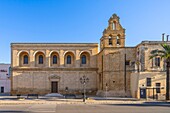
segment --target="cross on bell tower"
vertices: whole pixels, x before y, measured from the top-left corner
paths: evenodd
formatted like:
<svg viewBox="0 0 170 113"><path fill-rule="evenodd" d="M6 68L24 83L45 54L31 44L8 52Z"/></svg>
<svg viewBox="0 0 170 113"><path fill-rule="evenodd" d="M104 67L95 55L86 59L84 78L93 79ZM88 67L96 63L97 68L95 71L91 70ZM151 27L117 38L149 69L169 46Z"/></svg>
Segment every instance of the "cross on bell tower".
<svg viewBox="0 0 170 113"><path fill-rule="evenodd" d="M106 47L124 47L125 45L125 30L121 25L119 21L119 17L115 14L113 14L108 21L108 27L103 31L103 35L100 40L100 48L101 50Z"/></svg>

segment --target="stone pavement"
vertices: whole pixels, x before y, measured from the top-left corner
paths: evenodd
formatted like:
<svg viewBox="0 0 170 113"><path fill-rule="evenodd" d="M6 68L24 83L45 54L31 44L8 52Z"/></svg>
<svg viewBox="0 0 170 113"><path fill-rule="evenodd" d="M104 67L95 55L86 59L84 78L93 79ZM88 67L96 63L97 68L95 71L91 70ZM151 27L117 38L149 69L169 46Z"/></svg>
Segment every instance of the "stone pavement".
<svg viewBox="0 0 170 113"><path fill-rule="evenodd" d="M24 95L21 99L17 99L17 97L15 96L0 96L0 105L6 105L23 104L139 104L148 103L157 104L166 105L170 105L170 101L166 102L164 101L148 100L139 100L132 98L122 98L110 97L106 99L107 98L99 97L91 97L87 99L85 103L84 103L82 99L64 99L56 97L50 97L40 96L38 99L32 98L27 99L25 95L25 98Z"/></svg>

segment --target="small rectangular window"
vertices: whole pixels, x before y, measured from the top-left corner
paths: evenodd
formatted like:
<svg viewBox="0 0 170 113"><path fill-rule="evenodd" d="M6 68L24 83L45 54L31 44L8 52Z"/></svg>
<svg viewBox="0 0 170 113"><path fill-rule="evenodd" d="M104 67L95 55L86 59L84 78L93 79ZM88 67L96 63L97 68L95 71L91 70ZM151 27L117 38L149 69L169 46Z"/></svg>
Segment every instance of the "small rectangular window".
<svg viewBox="0 0 170 113"><path fill-rule="evenodd" d="M1 87L1 88L0 92L3 93L4 93L4 87Z"/></svg>
<svg viewBox="0 0 170 113"><path fill-rule="evenodd" d="M159 58L155 58L155 65L156 67L160 67L160 58L158 57Z"/></svg>
<svg viewBox="0 0 170 113"><path fill-rule="evenodd" d="M147 84L145 85L150 86L151 86L151 78L146 78Z"/></svg>
<svg viewBox="0 0 170 113"><path fill-rule="evenodd" d="M125 65L130 65L130 60L127 60L125 63Z"/></svg>
<svg viewBox="0 0 170 113"><path fill-rule="evenodd" d="M156 93L161 93L160 88L161 84L160 83L156 83Z"/></svg>

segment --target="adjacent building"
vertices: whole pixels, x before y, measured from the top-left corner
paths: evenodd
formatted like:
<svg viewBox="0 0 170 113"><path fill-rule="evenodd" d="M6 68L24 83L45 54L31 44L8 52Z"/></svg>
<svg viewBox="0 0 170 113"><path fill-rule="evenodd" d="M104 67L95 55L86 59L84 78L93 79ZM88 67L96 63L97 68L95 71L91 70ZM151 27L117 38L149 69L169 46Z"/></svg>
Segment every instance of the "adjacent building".
<svg viewBox="0 0 170 113"><path fill-rule="evenodd" d="M10 76L11 72L10 74L10 64L0 64L0 94L9 93L10 93L11 88L10 90L11 85L10 82L11 84Z"/></svg>
<svg viewBox="0 0 170 113"><path fill-rule="evenodd" d="M141 43L136 46L136 59L135 70L131 75L131 93L133 97L142 98L161 98L165 98L166 88L166 66L165 59L161 59L160 57L152 58L154 59L149 59L150 54L152 50L157 50L155 49L162 50L164 49L161 46L161 44L167 43L165 44L170 44L170 42L168 41L142 41Z"/></svg>

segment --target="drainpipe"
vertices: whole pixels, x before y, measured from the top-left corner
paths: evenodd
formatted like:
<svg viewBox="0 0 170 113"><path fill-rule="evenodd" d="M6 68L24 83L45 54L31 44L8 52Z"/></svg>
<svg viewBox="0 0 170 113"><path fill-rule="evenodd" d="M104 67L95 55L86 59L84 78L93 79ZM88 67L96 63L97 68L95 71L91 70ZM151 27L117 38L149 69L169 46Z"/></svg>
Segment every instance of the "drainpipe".
<svg viewBox="0 0 170 113"><path fill-rule="evenodd" d="M125 93L126 93L126 88L127 90L126 85L126 54L125 52L124 59L125 59L124 62L124 83ZM125 94L125 95L126 95L126 94Z"/></svg>
<svg viewBox="0 0 170 113"><path fill-rule="evenodd" d="M165 33L163 33L162 36L162 41L164 41L164 37Z"/></svg>
<svg viewBox="0 0 170 113"><path fill-rule="evenodd" d="M168 38L169 40L169 35L167 35L167 41L169 41Z"/></svg>

